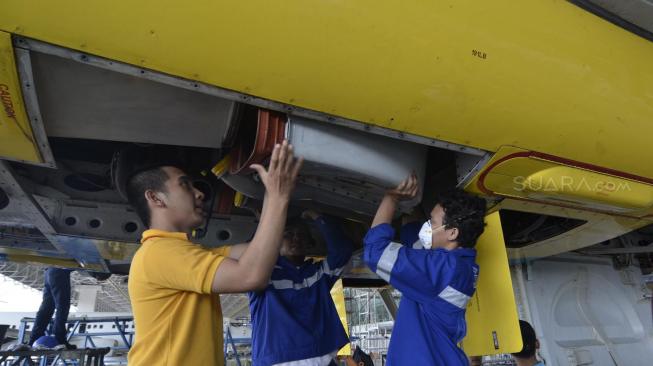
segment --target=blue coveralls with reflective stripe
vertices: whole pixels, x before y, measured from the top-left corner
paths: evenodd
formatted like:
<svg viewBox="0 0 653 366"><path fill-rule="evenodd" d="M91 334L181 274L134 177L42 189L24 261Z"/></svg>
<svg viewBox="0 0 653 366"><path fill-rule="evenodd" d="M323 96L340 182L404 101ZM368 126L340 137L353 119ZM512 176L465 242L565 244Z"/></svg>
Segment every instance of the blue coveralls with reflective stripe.
<svg viewBox="0 0 653 366"><path fill-rule="evenodd" d="M389 224L381 224L370 229L364 240L364 260L370 269L402 293L402 298L398 309L387 356L387 365L392 366L414 365L432 366L441 365L452 366L469 364L467 357L457 345L466 335L465 308L475 289L479 268L475 261L476 253L474 249L461 248L452 250L439 249L427 250L410 248L417 234L402 229L402 235L412 239L403 239L404 245L393 242L395 231Z"/></svg>
<svg viewBox="0 0 653 366"><path fill-rule="evenodd" d="M336 219L323 216L314 221L324 238L328 249L327 259L316 262L308 260L301 266L297 267L285 258L280 256L273 270L268 287L263 291L249 293L252 327L252 351L253 365L264 366L322 356L339 349L349 342L330 293L331 288L340 277L352 254L353 244L344 234L340 224Z"/></svg>

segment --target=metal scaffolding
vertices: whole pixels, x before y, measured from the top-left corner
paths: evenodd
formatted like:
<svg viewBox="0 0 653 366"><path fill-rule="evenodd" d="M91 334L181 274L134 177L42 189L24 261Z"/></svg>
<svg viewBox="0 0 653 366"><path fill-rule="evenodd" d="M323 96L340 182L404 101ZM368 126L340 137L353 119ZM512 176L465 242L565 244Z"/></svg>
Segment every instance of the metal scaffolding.
<svg viewBox="0 0 653 366"><path fill-rule="evenodd" d="M231 318L231 319L250 316L249 307L249 300L247 294L230 294L226 295L220 295L223 317L226 318Z"/></svg>
<svg viewBox="0 0 653 366"><path fill-rule="evenodd" d="M77 286L88 285L92 285L99 286L100 290L99 289L95 312L131 312L131 306L129 300L127 285L127 276L113 275L108 279L104 281L100 281L79 271L71 272L71 284L73 291L71 298L71 305L77 305L77 299L74 295L74 291ZM40 291L44 288L44 277L43 273L47 266L43 265L18 263L12 262L0 262L0 274L19 282L24 285Z"/></svg>

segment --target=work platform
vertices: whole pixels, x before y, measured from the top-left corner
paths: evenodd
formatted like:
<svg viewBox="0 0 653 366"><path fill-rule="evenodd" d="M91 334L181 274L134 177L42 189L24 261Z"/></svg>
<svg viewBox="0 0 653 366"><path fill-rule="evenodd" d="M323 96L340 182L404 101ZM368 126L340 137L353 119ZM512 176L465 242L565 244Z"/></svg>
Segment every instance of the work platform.
<svg viewBox="0 0 653 366"><path fill-rule="evenodd" d="M18 351L4 351L0 352L0 366L34 366L59 365L92 366L104 366L104 357L111 349L107 348L88 348L73 350L40 350Z"/></svg>

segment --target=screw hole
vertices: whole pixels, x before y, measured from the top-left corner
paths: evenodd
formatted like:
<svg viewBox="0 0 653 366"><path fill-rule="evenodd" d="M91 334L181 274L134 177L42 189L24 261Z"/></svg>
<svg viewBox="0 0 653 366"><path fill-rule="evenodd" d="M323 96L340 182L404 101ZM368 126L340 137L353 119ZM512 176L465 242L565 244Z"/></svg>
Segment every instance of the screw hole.
<svg viewBox="0 0 653 366"><path fill-rule="evenodd" d="M219 230L217 234L218 240L222 241L226 241L230 239L231 238L231 234L229 231L225 230Z"/></svg>
<svg viewBox="0 0 653 366"><path fill-rule="evenodd" d="M67 217L66 219L65 217L64 223L68 226L73 226L77 223L77 219L74 217Z"/></svg>
<svg viewBox="0 0 653 366"><path fill-rule="evenodd" d="M99 228L101 225L101 221L98 219L93 219L88 222L89 227L90 227L94 229Z"/></svg>
<svg viewBox="0 0 653 366"><path fill-rule="evenodd" d="M125 232L129 233L133 233L138 229L138 225L136 223L132 222L127 222L126 224L125 222L124 228Z"/></svg>

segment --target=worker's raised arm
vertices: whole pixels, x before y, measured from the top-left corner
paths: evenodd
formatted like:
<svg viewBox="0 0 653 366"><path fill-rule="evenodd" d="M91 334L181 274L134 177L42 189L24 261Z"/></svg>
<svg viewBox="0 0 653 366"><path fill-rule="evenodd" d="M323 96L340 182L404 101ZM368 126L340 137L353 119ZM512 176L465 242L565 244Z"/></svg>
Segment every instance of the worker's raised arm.
<svg viewBox="0 0 653 366"><path fill-rule="evenodd" d="M238 259L225 258L216 271L213 279L212 290L218 293L245 292L260 289L267 285L271 272L279 254L290 196L294 188L296 179L302 164L302 159L295 159L291 146L285 140L282 145L275 146L269 166L267 170L258 164L252 165L259 175L266 189L262 212L259 224L253 239L243 251Z"/></svg>
<svg viewBox="0 0 653 366"><path fill-rule="evenodd" d="M329 283L332 287L341 276L344 268L351 258L353 250L353 242L345 234L342 225L342 220L310 212L306 216L310 217L313 221L325 240L327 248L327 257L322 263L324 273L329 277Z"/></svg>
<svg viewBox="0 0 653 366"><path fill-rule="evenodd" d="M239 243L241 244L236 244L231 246L229 251L228 258L239 260L242 255L248 247L250 245L247 243Z"/></svg>
<svg viewBox="0 0 653 366"><path fill-rule="evenodd" d="M387 191L378 209L370 229L364 239L364 246L363 259L370 269L401 292L405 296L419 302L428 302L436 297L442 270L447 265L446 258L434 251L416 250L392 241L394 237L395 232L391 225L398 201L415 197L418 190L417 178L413 173L395 188Z"/></svg>

